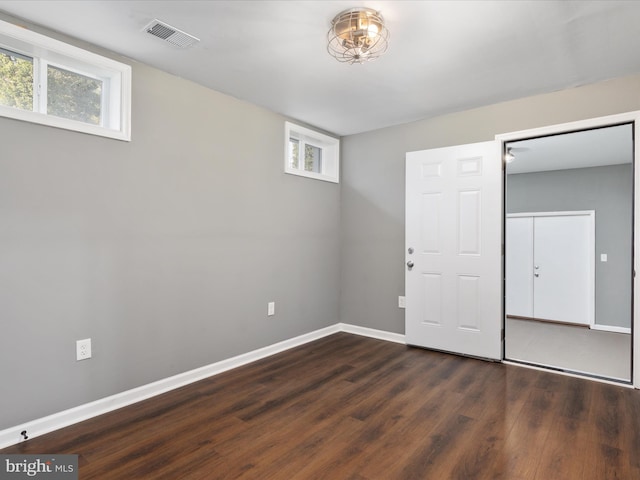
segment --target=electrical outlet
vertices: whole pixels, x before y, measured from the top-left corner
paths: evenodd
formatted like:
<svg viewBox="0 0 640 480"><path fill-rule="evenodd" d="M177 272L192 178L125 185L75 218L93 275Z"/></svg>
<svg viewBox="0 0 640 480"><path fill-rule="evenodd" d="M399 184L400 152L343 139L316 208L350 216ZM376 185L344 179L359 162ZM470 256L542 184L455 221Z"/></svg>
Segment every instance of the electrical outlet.
<svg viewBox="0 0 640 480"><path fill-rule="evenodd" d="M406 301L405 296L399 296L398 299L398 307L402 309L406 308Z"/></svg>
<svg viewBox="0 0 640 480"><path fill-rule="evenodd" d="M77 361L83 360L90 359L92 355L91 350L91 338L76 341L76 357Z"/></svg>
<svg viewBox="0 0 640 480"><path fill-rule="evenodd" d="M272 316L275 315L275 302L269 302L268 305L268 310L267 314L268 316Z"/></svg>

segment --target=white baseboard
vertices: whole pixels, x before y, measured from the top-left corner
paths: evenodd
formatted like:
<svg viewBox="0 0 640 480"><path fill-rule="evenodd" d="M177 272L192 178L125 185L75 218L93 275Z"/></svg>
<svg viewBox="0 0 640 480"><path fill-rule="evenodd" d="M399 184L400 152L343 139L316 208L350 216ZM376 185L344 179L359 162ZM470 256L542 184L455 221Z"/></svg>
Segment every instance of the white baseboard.
<svg viewBox="0 0 640 480"><path fill-rule="evenodd" d="M30 439L74 424L88 419L150 398L172 390L290 349L338 332L345 332L404 344L404 335L341 323L305 334L268 346L148 384L44 417L37 419L0 431L0 449L24 441L20 432L26 430Z"/></svg>
<svg viewBox="0 0 640 480"><path fill-rule="evenodd" d="M406 344L405 335L396 333L373 329L371 328L341 323L340 326L340 331L344 332L368 337L402 344Z"/></svg>
<svg viewBox="0 0 640 480"><path fill-rule="evenodd" d="M631 328L627 327L614 326L598 324L594 324L589 328L596 330L603 331L607 331L616 333L631 334Z"/></svg>

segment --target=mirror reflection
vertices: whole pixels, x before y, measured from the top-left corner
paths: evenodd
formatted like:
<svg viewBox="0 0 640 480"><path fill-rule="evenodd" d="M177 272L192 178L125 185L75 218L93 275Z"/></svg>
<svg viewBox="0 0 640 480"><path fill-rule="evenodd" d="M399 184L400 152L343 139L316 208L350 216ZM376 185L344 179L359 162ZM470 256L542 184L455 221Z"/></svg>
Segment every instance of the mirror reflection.
<svg viewBox="0 0 640 480"><path fill-rule="evenodd" d="M631 381L631 365L633 186L633 131L631 123L608 127L510 142L505 144L506 175L505 212L505 359L622 381Z"/></svg>

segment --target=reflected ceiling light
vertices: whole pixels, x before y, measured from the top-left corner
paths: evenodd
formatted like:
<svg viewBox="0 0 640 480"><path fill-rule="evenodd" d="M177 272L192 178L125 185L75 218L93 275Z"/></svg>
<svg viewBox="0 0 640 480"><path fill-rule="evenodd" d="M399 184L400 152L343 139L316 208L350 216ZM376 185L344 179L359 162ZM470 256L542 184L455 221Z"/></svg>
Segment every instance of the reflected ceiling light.
<svg viewBox="0 0 640 480"><path fill-rule="evenodd" d="M332 21L332 25L327 35L328 41L328 52L340 62L352 64L375 60L387 50L389 34L389 30L385 27L383 17L373 9L365 8L353 8L339 13Z"/></svg>
<svg viewBox="0 0 640 480"><path fill-rule="evenodd" d="M512 163L516 158L514 154L512 152L512 148L507 148L507 151L505 155L505 159L506 163Z"/></svg>

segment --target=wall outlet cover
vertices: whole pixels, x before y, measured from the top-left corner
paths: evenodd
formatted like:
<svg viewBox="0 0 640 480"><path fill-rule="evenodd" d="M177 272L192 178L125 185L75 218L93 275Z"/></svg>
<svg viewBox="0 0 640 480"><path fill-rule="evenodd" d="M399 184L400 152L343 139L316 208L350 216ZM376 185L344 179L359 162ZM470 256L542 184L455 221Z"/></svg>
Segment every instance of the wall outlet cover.
<svg viewBox="0 0 640 480"><path fill-rule="evenodd" d="M78 340L76 342L76 360L79 361L83 360L90 359L92 355L91 348L91 340L89 337L88 339Z"/></svg>

